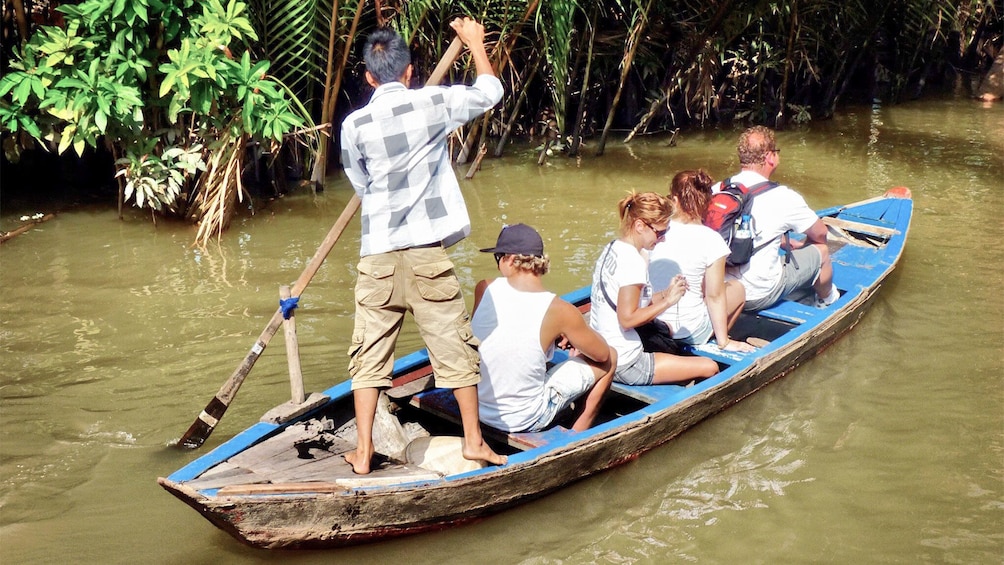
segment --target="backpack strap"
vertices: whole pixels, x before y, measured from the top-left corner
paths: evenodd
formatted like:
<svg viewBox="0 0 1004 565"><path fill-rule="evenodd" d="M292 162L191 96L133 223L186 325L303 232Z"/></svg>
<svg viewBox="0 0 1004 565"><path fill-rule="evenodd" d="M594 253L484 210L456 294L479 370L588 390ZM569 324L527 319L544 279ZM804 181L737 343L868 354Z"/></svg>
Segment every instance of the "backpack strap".
<svg viewBox="0 0 1004 565"><path fill-rule="evenodd" d="M779 183L773 181L767 180L753 185L747 188L747 192L749 195L754 197L758 195L768 191L779 186Z"/></svg>
<svg viewBox="0 0 1004 565"><path fill-rule="evenodd" d="M616 312L617 308L616 302L613 301L607 292L605 286L603 279L603 270L602 265L605 261L606 257L612 249L612 246L615 240L612 240L606 247L602 258L601 259L600 278L599 283L600 289L605 299L612 309Z"/></svg>
<svg viewBox="0 0 1004 565"><path fill-rule="evenodd" d="M773 181L767 180L755 184L747 188L747 195L752 198L781 185ZM758 246L754 247L751 257L777 239L776 237ZM786 257L786 262L793 261L794 258L790 249L785 249ZM777 237L783 237L787 240L789 231L786 232ZM795 265L797 269L797 261Z"/></svg>

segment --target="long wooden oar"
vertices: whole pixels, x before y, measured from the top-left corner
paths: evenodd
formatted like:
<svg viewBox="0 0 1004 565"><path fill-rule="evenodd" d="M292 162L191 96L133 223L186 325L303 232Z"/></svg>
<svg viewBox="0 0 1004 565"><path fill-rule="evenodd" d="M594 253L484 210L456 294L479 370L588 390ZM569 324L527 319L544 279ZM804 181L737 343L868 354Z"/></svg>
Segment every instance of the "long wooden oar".
<svg viewBox="0 0 1004 565"><path fill-rule="evenodd" d="M199 448L212 432L236 395L247 375L283 321L281 306L276 311L250 350L233 373L207 405L183 436L178 440L178 445L188 448ZM360 199L354 194L310 261L291 289L291 296L298 297L307 286L325 259L360 206ZM458 58L463 47L462 42L458 36L453 41L435 68L426 84L430 86L438 85L454 62Z"/></svg>

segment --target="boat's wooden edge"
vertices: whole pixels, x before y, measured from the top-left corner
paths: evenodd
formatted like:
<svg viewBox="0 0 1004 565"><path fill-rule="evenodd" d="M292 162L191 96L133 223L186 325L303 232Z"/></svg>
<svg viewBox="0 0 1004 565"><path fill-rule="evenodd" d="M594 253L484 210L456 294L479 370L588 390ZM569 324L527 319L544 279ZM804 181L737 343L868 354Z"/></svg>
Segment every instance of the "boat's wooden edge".
<svg viewBox="0 0 1004 565"><path fill-rule="evenodd" d="M405 477L399 476L381 477L377 476L369 477L363 476L337 479L333 481L301 482L297 483L259 484L232 485L221 488L217 491L217 496L266 495L299 494L316 493L320 494L345 493L360 487L389 486L405 483L416 483L438 481L442 479L442 475L432 471L425 474L413 474Z"/></svg>
<svg viewBox="0 0 1004 565"><path fill-rule="evenodd" d="M169 492L191 505L196 506L209 499L203 494L190 486L172 480L168 478L158 477L156 482Z"/></svg>

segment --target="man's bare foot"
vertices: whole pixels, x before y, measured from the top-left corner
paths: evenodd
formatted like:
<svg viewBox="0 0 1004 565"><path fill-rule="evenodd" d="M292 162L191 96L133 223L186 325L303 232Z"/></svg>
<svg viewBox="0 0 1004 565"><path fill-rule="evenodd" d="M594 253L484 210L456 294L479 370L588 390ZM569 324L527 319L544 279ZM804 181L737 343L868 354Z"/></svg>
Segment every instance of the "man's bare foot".
<svg viewBox="0 0 1004 565"><path fill-rule="evenodd" d="M507 463L507 457L502 455L497 454L483 441L476 445L470 445L466 439L463 442L462 454L465 459L477 461L485 461L490 464L499 465L503 465Z"/></svg>
<svg viewBox="0 0 1004 565"><path fill-rule="evenodd" d="M355 451L346 452L343 456L346 461L353 467L353 472L362 475L369 474L371 470L370 468L372 460L373 453L363 453L358 449Z"/></svg>

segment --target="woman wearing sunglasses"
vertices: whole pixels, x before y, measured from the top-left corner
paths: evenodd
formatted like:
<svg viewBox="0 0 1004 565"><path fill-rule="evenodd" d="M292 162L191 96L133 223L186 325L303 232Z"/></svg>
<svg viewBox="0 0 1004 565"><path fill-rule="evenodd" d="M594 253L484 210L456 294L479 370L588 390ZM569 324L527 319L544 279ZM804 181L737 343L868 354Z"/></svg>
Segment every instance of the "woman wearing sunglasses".
<svg viewBox="0 0 1004 565"><path fill-rule="evenodd" d="M653 291L648 274L648 254L658 242L664 239L669 227L671 209L669 200L658 194L650 192L638 194L632 192L618 203L620 222L619 237L605 246L595 266L592 283L590 324L618 353L618 366L613 380L630 385L641 385L683 382L711 376L718 372L717 363L707 357L681 356L663 352L645 351L637 328L652 323L655 318L677 303L687 290L687 283L683 276L674 277L664 289Z"/></svg>

